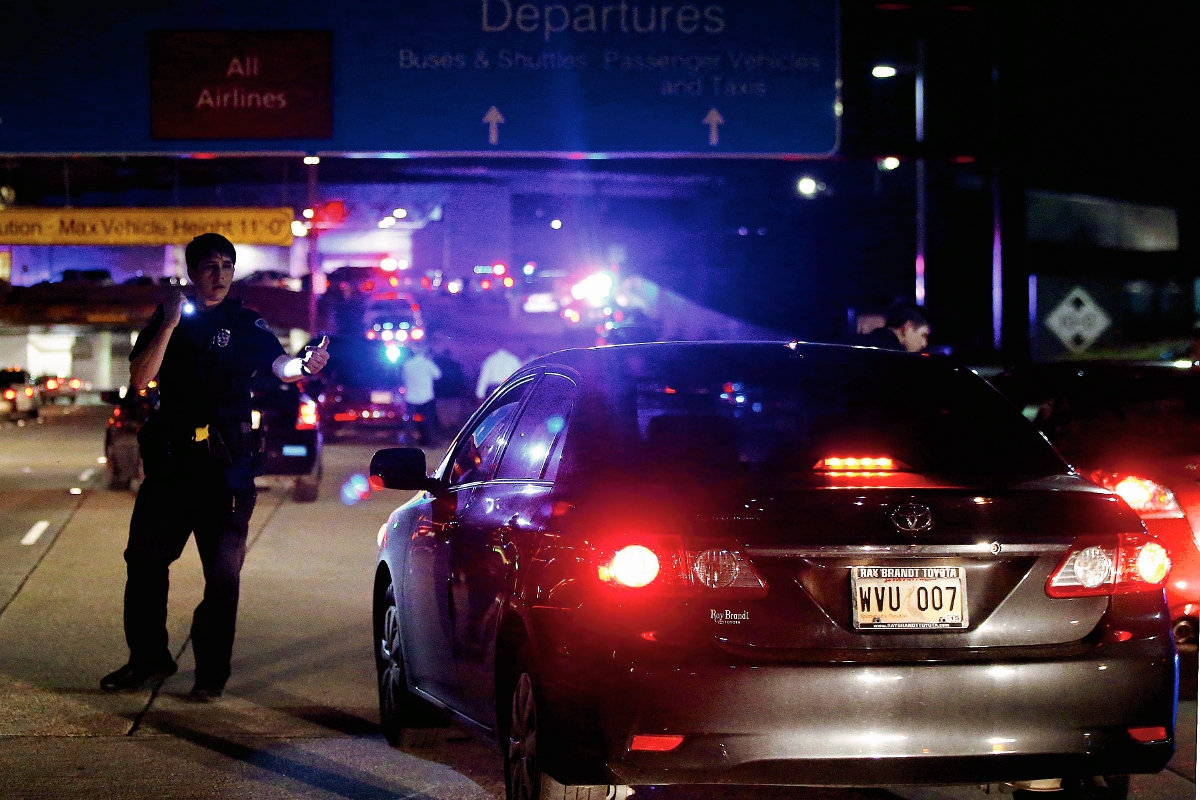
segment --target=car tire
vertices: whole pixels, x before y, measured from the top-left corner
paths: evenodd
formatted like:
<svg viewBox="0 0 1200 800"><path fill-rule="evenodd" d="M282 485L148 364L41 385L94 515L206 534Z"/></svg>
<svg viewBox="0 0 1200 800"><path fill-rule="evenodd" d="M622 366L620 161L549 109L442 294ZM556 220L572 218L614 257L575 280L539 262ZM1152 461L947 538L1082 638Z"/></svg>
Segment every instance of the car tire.
<svg viewBox="0 0 1200 800"><path fill-rule="evenodd" d="M379 629L376 633L375 653L380 719L386 740L394 747L426 747L434 744L438 727L435 710L409 691L402 651L399 615L393 588L389 586L382 600Z"/></svg>
<svg viewBox="0 0 1200 800"><path fill-rule="evenodd" d="M539 708L539 691L531 672L521 672L513 685L510 698L510 714L503 748L506 800L625 800L629 793L629 787L622 785L564 785L542 771L537 744L540 723Z"/></svg>
<svg viewBox="0 0 1200 800"><path fill-rule="evenodd" d="M318 499L320 482L323 475L323 460L319 454L310 473L297 478L292 490L292 498L295 502L302 503L314 502Z"/></svg>

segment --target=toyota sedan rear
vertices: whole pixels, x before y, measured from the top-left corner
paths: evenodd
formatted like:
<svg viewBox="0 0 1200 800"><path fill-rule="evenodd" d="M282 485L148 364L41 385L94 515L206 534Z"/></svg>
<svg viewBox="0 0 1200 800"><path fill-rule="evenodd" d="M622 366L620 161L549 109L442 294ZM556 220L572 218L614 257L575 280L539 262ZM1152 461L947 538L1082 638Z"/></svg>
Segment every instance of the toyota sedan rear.
<svg viewBox="0 0 1200 800"><path fill-rule="evenodd" d="M510 799L623 796L631 785L695 783L861 786L888 784L1007 783L1028 789L1107 784L1112 797L1128 789L1128 774L1161 770L1173 753L1177 666L1163 589L1171 565L1165 551L1121 498L1076 476L1023 417L970 371L930 358L858 348L797 344L636 344L557 353L523 366L471 419L429 478L421 450L383 449L371 464L375 485L422 490L383 524L374 589L377 668L383 726L393 741L429 702L500 741Z"/></svg>

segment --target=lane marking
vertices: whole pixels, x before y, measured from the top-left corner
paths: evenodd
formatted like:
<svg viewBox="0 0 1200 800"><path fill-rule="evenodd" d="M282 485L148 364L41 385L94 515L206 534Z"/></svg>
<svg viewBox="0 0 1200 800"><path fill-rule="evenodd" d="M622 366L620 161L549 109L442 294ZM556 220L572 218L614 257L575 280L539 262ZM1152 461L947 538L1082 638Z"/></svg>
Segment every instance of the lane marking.
<svg viewBox="0 0 1200 800"><path fill-rule="evenodd" d="M83 471L79 476L79 480L82 482L86 482L94 475L96 470L92 468L88 468Z"/></svg>
<svg viewBox="0 0 1200 800"><path fill-rule="evenodd" d="M48 528L50 523L46 520L42 520L35 523L21 539L19 544L27 546L35 544L42 535Z"/></svg>

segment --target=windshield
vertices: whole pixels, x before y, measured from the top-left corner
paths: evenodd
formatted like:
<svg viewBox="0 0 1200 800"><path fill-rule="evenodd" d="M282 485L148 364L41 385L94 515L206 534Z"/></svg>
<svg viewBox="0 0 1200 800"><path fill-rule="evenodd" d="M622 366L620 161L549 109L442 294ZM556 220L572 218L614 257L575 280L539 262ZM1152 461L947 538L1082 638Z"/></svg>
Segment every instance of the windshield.
<svg viewBox="0 0 1200 800"><path fill-rule="evenodd" d="M801 357L780 346L780 352L732 347L717 351L682 348L662 353L640 353L619 363L620 378L612 383L605 402L615 435L606 456L612 464L640 464L678 474L695 474L698 470L737 471L802 480L817 479L827 458L890 458L901 471L961 479L966 477L1011 480L1061 473L1066 468L1032 426L984 382L968 372L925 359L885 357L837 348Z"/></svg>

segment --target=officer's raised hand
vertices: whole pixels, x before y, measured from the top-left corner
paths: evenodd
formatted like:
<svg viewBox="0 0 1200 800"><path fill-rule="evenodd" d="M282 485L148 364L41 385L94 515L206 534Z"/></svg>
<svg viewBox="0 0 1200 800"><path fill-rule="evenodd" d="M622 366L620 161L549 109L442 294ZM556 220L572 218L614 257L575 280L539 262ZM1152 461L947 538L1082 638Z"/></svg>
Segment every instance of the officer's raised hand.
<svg viewBox="0 0 1200 800"><path fill-rule="evenodd" d="M164 326L168 328L173 328L177 326L180 321L187 300L185 296L178 288L174 288L165 300L163 304L164 314Z"/></svg>
<svg viewBox="0 0 1200 800"><path fill-rule="evenodd" d="M302 371L309 376L317 373L326 366L329 360L328 347L329 340L328 336L323 336L316 346L309 345L304 348L302 354Z"/></svg>

